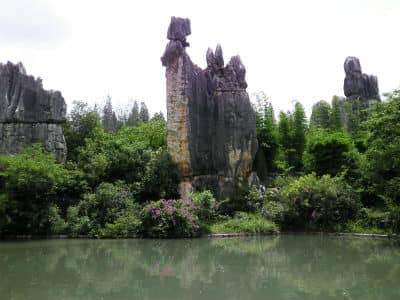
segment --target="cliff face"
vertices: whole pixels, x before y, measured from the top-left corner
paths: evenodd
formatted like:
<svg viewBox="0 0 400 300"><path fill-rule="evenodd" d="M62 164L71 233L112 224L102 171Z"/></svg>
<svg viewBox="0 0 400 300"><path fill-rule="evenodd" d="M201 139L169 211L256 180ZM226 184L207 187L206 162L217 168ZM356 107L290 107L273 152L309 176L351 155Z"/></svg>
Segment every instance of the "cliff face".
<svg viewBox="0 0 400 300"><path fill-rule="evenodd" d="M366 74L362 73L361 65L359 59L356 57L347 57L344 63L345 76L344 83L344 93L348 100L359 99L364 105L368 105L369 101L373 100L380 101L379 89L378 84L378 80L376 76Z"/></svg>
<svg viewBox="0 0 400 300"><path fill-rule="evenodd" d="M42 83L40 78L36 79L32 76L27 75L25 70L22 64L13 64L9 62L6 64L0 64L0 153L7 154L13 154L18 152L21 148L29 146L34 143L42 143L48 151L55 152L58 162L64 162L66 155L66 146L62 128L62 124L66 119L66 104L60 92L56 91L47 91L43 89Z"/></svg>
<svg viewBox="0 0 400 300"><path fill-rule="evenodd" d="M234 196L239 186L246 182L250 174L257 147L255 116L246 89L245 74L246 70L238 56L232 57L226 66L224 62L221 46L217 46L215 53L209 48L206 55L207 67L204 71L193 64L185 49L189 45L185 37L191 33L190 20L172 17L166 38L170 40L161 59L163 64L166 68L167 85L168 147L172 160L176 163L182 176L181 189L181 196L186 198L191 191L210 189L221 199Z"/></svg>

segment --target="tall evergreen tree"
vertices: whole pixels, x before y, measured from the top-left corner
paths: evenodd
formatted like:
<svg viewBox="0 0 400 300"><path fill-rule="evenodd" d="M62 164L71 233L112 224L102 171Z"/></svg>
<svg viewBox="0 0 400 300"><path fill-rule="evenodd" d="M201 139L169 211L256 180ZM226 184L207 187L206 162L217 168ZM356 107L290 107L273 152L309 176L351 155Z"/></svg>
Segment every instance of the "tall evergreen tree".
<svg viewBox="0 0 400 300"><path fill-rule="evenodd" d="M165 123L166 121L165 117L164 116L163 112L160 111L160 112L154 114L152 118L151 117L151 121L161 121Z"/></svg>
<svg viewBox="0 0 400 300"><path fill-rule="evenodd" d="M281 111L279 115L278 131L279 135L279 143L283 157L283 158L287 165L287 167L294 167L296 159L296 152L293 146L293 137L292 133L293 127L293 119L291 113L289 112L286 113Z"/></svg>
<svg viewBox="0 0 400 300"><path fill-rule="evenodd" d="M292 145L294 150L295 150L294 165L293 165L296 170L301 170L303 166L303 153L305 148L306 140L307 121L304 109L301 103L297 102L295 105L295 109L293 115Z"/></svg>
<svg viewBox="0 0 400 300"><path fill-rule="evenodd" d="M135 100L131 111L128 117L127 124L127 126L137 126L140 121L139 114L139 106L137 101Z"/></svg>
<svg viewBox="0 0 400 300"><path fill-rule="evenodd" d="M256 95L258 104L256 108L256 120L257 136L259 144L259 148L256 155L255 164L258 173L261 178L266 178L268 172L272 172L276 169L275 160L277 155L279 143L278 140L278 132L273 109L271 102L269 102L268 97L262 92Z"/></svg>
<svg viewBox="0 0 400 300"><path fill-rule="evenodd" d="M330 129L334 131L339 131L343 129L344 124L344 120L342 120L342 105L340 100L338 96L334 96L332 100L332 106L330 114Z"/></svg>
<svg viewBox="0 0 400 300"><path fill-rule="evenodd" d="M117 127L117 118L115 113L113 110L111 97L108 95L106 99L106 102L103 109L102 121L103 129L107 132L112 132L116 131Z"/></svg>
<svg viewBox="0 0 400 300"><path fill-rule="evenodd" d="M149 116L149 112L145 103L143 102L142 101L140 105L139 120L142 122L148 122L150 117Z"/></svg>
<svg viewBox="0 0 400 300"><path fill-rule="evenodd" d="M330 126L330 115L331 107L329 103L323 100L322 100L314 104L312 108L312 112L310 120L310 128L313 129L328 129Z"/></svg>

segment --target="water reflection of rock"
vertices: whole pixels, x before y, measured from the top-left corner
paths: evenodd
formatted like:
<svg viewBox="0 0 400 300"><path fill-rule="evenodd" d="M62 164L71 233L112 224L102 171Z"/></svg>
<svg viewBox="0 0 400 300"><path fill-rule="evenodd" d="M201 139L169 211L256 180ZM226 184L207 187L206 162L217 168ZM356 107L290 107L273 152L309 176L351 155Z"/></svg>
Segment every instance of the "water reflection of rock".
<svg viewBox="0 0 400 300"><path fill-rule="evenodd" d="M91 241L81 240L26 242L14 244L2 244L0 250L0 294L2 299L31 299L30 294L39 299L256 299L344 299L400 299L398 280L400 276L400 251L384 241L331 238L313 236L304 238L285 236L277 237L210 240L100 240Z"/></svg>

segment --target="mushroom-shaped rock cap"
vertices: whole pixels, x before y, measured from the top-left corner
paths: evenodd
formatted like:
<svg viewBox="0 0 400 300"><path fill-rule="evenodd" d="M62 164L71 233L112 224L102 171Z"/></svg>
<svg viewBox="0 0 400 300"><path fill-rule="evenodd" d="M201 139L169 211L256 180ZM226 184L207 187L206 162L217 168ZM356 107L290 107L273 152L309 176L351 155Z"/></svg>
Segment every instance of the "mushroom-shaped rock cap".
<svg viewBox="0 0 400 300"><path fill-rule="evenodd" d="M185 43L186 41L186 36L190 35L191 33L190 20L186 18L171 17L171 21L169 26L167 35L167 39L172 40L178 40Z"/></svg>
<svg viewBox="0 0 400 300"><path fill-rule="evenodd" d="M350 56L345 59L344 66L345 73L361 73L361 65L359 59L356 57L355 57Z"/></svg>

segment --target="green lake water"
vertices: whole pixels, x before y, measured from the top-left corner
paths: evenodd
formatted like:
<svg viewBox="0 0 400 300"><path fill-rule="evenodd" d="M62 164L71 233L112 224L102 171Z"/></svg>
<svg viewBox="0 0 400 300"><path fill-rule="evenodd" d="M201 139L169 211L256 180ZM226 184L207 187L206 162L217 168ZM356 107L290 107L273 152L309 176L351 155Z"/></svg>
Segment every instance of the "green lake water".
<svg viewBox="0 0 400 300"><path fill-rule="evenodd" d="M23 299L55 299L94 300L109 299L117 300L130 299L203 299L212 300L257 299L288 300L305 299L400 300L400 246L386 240L363 239L314 236L283 236L273 237L179 240L56 240L34 241L0 242L0 300Z"/></svg>

